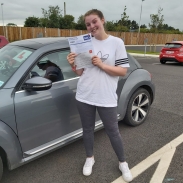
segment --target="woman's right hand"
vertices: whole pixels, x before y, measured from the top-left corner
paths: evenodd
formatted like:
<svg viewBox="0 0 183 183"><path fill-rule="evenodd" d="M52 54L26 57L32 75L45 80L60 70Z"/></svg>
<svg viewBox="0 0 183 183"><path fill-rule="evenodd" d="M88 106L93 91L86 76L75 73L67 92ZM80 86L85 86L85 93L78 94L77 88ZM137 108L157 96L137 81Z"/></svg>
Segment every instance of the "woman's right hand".
<svg viewBox="0 0 183 183"><path fill-rule="evenodd" d="M67 59L69 63L73 68L75 65L74 60L75 62L75 58L77 55L78 54L72 52L68 54Z"/></svg>

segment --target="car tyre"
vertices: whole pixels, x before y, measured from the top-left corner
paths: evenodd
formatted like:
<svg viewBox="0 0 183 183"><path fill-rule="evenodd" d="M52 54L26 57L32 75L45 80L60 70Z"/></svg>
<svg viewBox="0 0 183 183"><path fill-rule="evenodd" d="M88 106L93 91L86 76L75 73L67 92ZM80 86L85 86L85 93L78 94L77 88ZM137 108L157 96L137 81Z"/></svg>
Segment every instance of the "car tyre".
<svg viewBox="0 0 183 183"><path fill-rule="evenodd" d="M132 126L137 126L143 123L146 119L148 115L150 108L151 102L151 98L149 93L146 89L142 88L140 88L134 92L129 101L127 108L126 114L124 118L124 122L129 125Z"/></svg>
<svg viewBox="0 0 183 183"><path fill-rule="evenodd" d="M0 180L1 180L3 173L3 163L0 155Z"/></svg>
<svg viewBox="0 0 183 183"><path fill-rule="evenodd" d="M167 62L164 60L160 60L160 61L161 64L165 64Z"/></svg>

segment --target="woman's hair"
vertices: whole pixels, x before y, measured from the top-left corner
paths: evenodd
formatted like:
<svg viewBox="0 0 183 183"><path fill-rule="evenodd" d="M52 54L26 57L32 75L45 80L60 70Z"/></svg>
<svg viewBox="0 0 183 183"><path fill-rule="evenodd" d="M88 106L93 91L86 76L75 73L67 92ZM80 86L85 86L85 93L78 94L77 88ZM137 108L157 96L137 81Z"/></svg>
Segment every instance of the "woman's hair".
<svg viewBox="0 0 183 183"><path fill-rule="evenodd" d="M92 10L87 11L84 16L84 21L85 19L85 17L91 15L92 14L96 15L101 19L105 18L104 17L103 13L99 10L95 9L90 9Z"/></svg>

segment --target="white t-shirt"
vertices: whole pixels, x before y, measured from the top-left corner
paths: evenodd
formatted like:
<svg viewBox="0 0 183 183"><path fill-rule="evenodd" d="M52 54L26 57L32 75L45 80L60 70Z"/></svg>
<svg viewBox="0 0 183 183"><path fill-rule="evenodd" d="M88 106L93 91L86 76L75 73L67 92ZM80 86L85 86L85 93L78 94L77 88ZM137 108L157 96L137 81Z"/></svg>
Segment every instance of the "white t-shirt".
<svg viewBox="0 0 183 183"><path fill-rule="evenodd" d="M76 100L85 103L92 105L104 107L116 107L117 105L117 96L116 91L119 77L117 76L112 76L108 74L96 66L92 66L88 68L85 68L78 82L76 96ZM112 36L110 36L106 39L101 41L94 38L92 40L93 45L94 49L94 54L98 56L105 64L113 66L129 67L129 64L127 55L125 47L123 41L119 38Z"/></svg>

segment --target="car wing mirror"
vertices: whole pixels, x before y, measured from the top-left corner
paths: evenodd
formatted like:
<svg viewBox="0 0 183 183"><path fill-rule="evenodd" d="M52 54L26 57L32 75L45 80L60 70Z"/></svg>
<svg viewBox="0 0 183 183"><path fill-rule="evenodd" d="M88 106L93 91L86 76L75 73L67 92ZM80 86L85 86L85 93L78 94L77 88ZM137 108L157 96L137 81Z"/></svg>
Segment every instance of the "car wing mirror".
<svg viewBox="0 0 183 183"><path fill-rule="evenodd" d="M23 84L22 88L25 90L30 91L41 91L50 89L52 86L52 82L48 79L41 77L34 77L29 79Z"/></svg>

